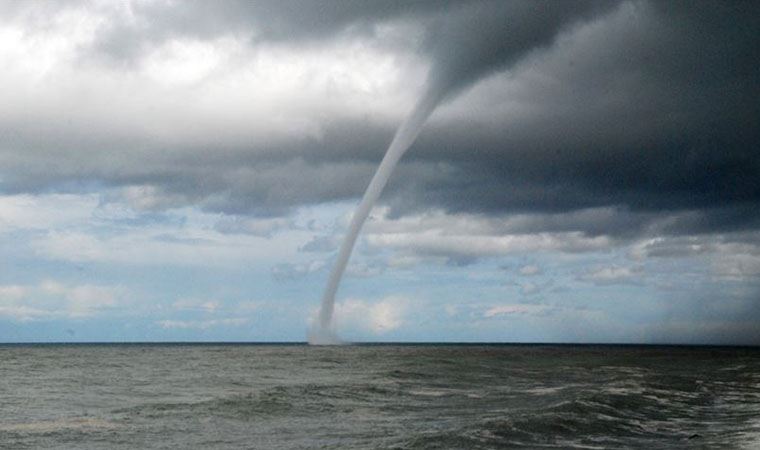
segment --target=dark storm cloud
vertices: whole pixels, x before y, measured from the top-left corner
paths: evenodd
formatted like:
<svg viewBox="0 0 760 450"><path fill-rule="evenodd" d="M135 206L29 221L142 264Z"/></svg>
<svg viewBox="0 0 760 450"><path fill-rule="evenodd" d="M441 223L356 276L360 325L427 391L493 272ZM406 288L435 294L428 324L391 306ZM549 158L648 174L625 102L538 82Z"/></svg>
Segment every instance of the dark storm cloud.
<svg viewBox="0 0 760 450"><path fill-rule="evenodd" d="M760 15L756 3L697 3L683 7L644 3L629 4L555 45L547 54L522 62L526 76L517 95L531 107L530 114L491 117L485 123L461 118L437 122L424 134L410 157L422 161L444 161L456 168L455 176L435 181L420 189L409 189L391 201L399 208L413 208L420 203L441 205L451 210L493 213L508 211L560 212L592 207L619 206L642 212L690 211L689 215L670 225L668 230L695 232L758 226L760 195L759 106L760 88L760 49L757 44Z"/></svg>
<svg viewBox="0 0 760 450"><path fill-rule="evenodd" d="M420 34L401 32L399 54L406 52L430 68L430 82L452 96L461 93L434 116L393 177L383 198L398 215L436 207L455 212L473 212L494 216L518 213L533 215L533 228L630 237L643 234L691 234L753 230L760 225L759 47L760 8L756 2L634 3L560 2L267 2L183 3L181 9L164 2L130 4L132 20L113 20L98 28L94 41L80 46L78 58L116 62L129 67L149 49L174 38L210 39L236 35L253 48L262 45L307 46L354 36L384 46L378 25L409 26ZM283 214L294 206L359 197L393 133L394 123L324 113L320 138L232 139L218 126L196 125L210 130L202 139L158 140L132 117L116 115L112 122L79 129L53 114L38 123L25 122L25 114L5 114L1 120L0 181L5 192L36 192L53 189L80 189L93 185L151 185L167 201L158 205L198 204L207 209L236 214ZM23 17L17 8L7 16ZM37 3L31 9L53 7Z"/></svg>
<svg viewBox="0 0 760 450"><path fill-rule="evenodd" d="M427 89L431 91L442 90L442 97L452 97L491 72L511 65L530 52L539 50L552 43L560 31L581 20L595 17L616 4L609 2L576 1L572 2L540 2L519 0L515 1L484 1L471 4L465 4L432 22L427 33L425 46L432 60Z"/></svg>

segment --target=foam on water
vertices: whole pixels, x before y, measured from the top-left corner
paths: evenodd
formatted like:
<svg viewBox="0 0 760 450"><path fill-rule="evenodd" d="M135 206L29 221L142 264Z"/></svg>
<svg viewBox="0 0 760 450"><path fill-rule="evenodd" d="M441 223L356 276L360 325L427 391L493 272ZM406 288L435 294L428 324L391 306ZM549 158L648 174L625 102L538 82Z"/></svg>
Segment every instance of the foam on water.
<svg viewBox="0 0 760 450"><path fill-rule="evenodd" d="M51 420L46 420L26 422L11 423L0 423L0 432L35 434L45 434L63 431L79 430L83 431L97 429L112 429L120 426L113 422L91 417L71 417Z"/></svg>

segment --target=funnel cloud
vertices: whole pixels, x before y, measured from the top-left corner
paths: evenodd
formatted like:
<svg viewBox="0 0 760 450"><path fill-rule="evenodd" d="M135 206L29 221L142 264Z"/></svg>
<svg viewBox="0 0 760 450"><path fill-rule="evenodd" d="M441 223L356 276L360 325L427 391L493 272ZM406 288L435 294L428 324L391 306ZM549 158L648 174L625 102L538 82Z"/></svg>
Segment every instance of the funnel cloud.
<svg viewBox="0 0 760 450"><path fill-rule="evenodd" d="M332 330L332 319L336 293L361 229L401 157L414 142L426 121L441 101L454 95L487 74L518 59L524 51L549 44L563 26L597 8L592 8L593 3L568 3L525 1L497 2L470 5L465 14L453 15L454 19L445 18L435 24L428 38L433 48L434 59L424 92L417 104L397 131L377 170L354 213L345 239L342 243L325 289L319 314L318 329L311 332L309 341L315 344L328 343L335 340Z"/></svg>

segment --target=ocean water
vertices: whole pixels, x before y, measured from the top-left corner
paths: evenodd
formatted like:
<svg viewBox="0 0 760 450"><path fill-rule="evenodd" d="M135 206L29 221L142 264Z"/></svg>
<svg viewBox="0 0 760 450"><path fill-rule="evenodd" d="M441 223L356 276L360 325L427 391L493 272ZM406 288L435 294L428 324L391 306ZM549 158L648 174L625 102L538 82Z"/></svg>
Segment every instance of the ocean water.
<svg viewBox="0 0 760 450"><path fill-rule="evenodd" d="M760 448L760 348L500 345L369 345L314 348L303 345L134 345L0 345L0 448L19 449L250 448L273 449L324 448L668 448Z"/></svg>

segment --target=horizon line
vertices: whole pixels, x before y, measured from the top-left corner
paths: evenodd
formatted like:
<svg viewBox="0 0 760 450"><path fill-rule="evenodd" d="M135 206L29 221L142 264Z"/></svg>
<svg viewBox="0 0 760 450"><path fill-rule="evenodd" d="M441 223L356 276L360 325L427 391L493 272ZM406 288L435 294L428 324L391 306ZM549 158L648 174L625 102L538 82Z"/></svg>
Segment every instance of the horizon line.
<svg viewBox="0 0 760 450"><path fill-rule="evenodd" d="M591 347L595 346L640 347L681 347L746 348L760 349L760 344L700 343L675 343L671 342L653 343L618 342L521 342L499 341L353 341L335 345L335 347L346 346L481 346L568 346ZM158 346L162 345L173 346L186 346L241 345L262 346L267 345L274 346L279 345L317 347L333 347L331 346L312 345L305 341L18 341L14 342L0 342L0 346L17 346L70 345L74 346L99 345L145 345Z"/></svg>

